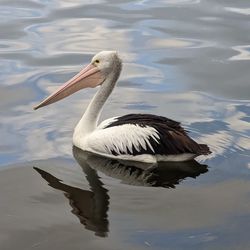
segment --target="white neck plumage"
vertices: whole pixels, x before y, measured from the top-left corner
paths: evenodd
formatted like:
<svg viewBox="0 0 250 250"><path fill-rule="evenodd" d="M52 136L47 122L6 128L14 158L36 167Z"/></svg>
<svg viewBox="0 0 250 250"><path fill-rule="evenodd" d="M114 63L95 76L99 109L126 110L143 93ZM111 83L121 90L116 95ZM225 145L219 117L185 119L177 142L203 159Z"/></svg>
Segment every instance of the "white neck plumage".
<svg viewBox="0 0 250 250"><path fill-rule="evenodd" d="M104 104L108 98L112 91L115 86L117 80L119 76L120 72L118 71L119 72L110 73L107 77L94 96L88 106L85 112L75 128L74 135L73 137L81 137L81 138L92 132L96 129L101 112L104 105Z"/></svg>

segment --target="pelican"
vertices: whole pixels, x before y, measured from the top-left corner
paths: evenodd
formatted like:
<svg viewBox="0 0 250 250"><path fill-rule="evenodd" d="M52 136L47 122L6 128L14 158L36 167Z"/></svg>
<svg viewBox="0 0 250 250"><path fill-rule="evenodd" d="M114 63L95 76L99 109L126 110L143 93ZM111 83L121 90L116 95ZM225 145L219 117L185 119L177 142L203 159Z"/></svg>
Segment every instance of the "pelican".
<svg viewBox="0 0 250 250"><path fill-rule="evenodd" d="M204 144L199 144L189 137L186 131L181 127L180 123L165 117L149 114L130 114L123 116L114 117L101 122L98 126L99 117L104 104L114 88L122 70L122 61L116 51L102 51L94 56L89 64L52 94L45 99L33 109L40 108L58 101L68 96L81 89L89 87L93 88L99 86L98 90L91 101L82 117L75 128L73 135L73 144L84 151L110 158L143 162L150 163L165 161L186 161L191 160L200 155L206 155L211 153L208 146Z"/></svg>

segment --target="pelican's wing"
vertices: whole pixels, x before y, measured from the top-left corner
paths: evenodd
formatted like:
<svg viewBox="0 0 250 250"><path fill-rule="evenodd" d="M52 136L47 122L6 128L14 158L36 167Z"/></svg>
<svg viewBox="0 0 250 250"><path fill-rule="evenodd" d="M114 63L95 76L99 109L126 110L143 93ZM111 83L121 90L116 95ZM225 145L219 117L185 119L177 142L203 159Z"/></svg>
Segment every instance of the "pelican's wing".
<svg viewBox="0 0 250 250"><path fill-rule="evenodd" d="M102 129L106 128L110 125L117 121L119 117L114 117L107 119L103 121L98 125L97 129Z"/></svg>
<svg viewBox="0 0 250 250"><path fill-rule="evenodd" d="M152 146L150 141L154 140L154 142L158 145L160 138L155 129L151 127L140 127L139 125L129 124L125 124L118 126L110 127L102 129L99 129L92 133L87 143L88 147L92 151L99 153L106 154L111 155L109 154L118 155L122 154L129 155L135 155L142 154L142 152L147 153L154 154L154 149Z"/></svg>
<svg viewBox="0 0 250 250"><path fill-rule="evenodd" d="M103 122L94 133L92 133L88 141L88 148L95 152L102 154L115 155L132 155L149 154L153 155L157 154L164 155L169 155L187 153L197 154L196 155L209 153L208 147L197 143L191 139L180 125L179 123L167 118L159 116L144 114L133 114L109 119Z"/></svg>

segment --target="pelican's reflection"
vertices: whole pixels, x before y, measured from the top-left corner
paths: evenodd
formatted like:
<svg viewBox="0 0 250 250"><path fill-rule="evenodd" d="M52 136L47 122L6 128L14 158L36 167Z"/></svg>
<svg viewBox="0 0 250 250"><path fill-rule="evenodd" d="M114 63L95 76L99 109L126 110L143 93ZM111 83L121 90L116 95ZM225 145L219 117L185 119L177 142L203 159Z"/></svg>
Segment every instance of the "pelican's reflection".
<svg viewBox="0 0 250 250"><path fill-rule="evenodd" d="M178 184L184 179L188 177L194 178L208 171L207 165L202 165L195 160L186 162L161 162L153 164L138 162L115 160L110 159L99 156L85 152L73 146L73 154L75 158L79 164L83 169L85 173L86 166L101 172L108 176L116 179L120 179L123 183L131 185L144 186L149 186L170 188L174 188Z"/></svg>
<svg viewBox="0 0 250 250"><path fill-rule="evenodd" d="M85 164L84 168L83 168L89 183L91 191L86 190L64 184L60 180L49 173L41 169L34 167L35 170L48 182L49 186L64 192L65 196L69 201L69 203L72 208L71 212L79 218L80 223L84 225L86 229L94 231L97 236L103 237L107 236L108 229L108 225L107 214L109 202L109 197L107 193L107 189L103 188L103 184L100 180L95 170L90 168Z"/></svg>
<svg viewBox="0 0 250 250"><path fill-rule="evenodd" d="M44 170L34 167L34 168L48 183L53 188L63 191L69 202L72 208L72 213L77 216L81 223L89 230L94 231L96 235L103 237L107 236L108 230L108 222L107 215L109 203L109 198L107 189L105 189L97 173L97 171L103 172L104 174L114 178L119 179L124 183L131 185L150 186L158 187L173 188L187 177L196 177L203 173L207 172L207 166L202 165L195 161L170 163L159 163L155 165L135 162L131 162L119 161L105 158L84 152L76 147L73 147L73 155L83 170L89 183L91 191L78 188L65 184L60 180Z"/></svg>

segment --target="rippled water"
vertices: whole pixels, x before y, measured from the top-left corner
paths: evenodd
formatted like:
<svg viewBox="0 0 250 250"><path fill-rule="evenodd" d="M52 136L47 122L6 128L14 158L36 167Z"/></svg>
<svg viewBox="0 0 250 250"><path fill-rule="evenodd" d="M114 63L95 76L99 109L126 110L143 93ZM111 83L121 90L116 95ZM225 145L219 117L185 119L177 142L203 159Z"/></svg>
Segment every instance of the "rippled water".
<svg viewBox="0 0 250 250"><path fill-rule="evenodd" d="M0 182L1 188L0 215L0 249L52 249L80 249L249 249L250 209L250 82L250 47L249 26L250 4L246 1L217 0L99 1L54 0L50 1L36 0L2 1L0 3L0 64L1 68L0 101L1 133L0 150ZM145 171L139 167L122 165L102 159L89 159L74 151L73 157L71 140L73 128L96 90L83 91L63 101L34 112L32 107L80 69L96 52L109 49L118 50L124 60L124 69L117 87L105 107L102 118L136 112L160 114L181 121L195 139L210 146L214 154L199 159L194 165L169 165Z"/></svg>

